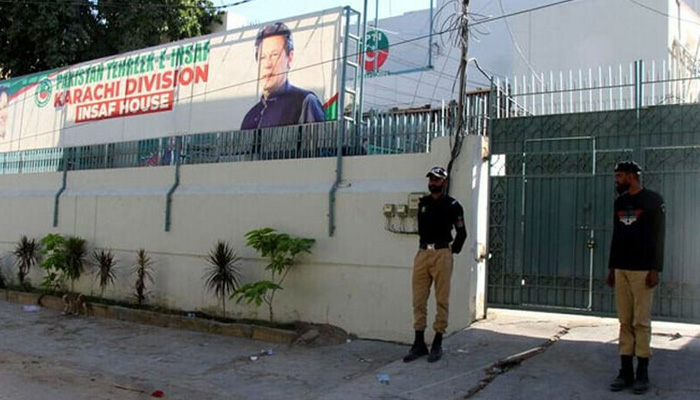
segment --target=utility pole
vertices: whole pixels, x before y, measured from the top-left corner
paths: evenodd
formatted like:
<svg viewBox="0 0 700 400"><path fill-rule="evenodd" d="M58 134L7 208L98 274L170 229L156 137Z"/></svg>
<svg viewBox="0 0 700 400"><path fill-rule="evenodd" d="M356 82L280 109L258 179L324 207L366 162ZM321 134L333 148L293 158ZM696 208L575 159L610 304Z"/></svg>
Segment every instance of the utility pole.
<svg viewBox="0 0 700 400"><path fill-rule="evenodd" d="M462 6L458 29L458 36L461 49L461 56L458 70L459 78L459 86L457 108L457 122L453 146L451 152L451 156L447 168L448 176L451 175L453 165L461 151L462 144L465 134L465 109L466 87L466 79L468 59L468 10L470 0L462 0ZM448 180L447 193L449 193L450 187Z"/></svg>
<svg viewBox="0 0 700 400"><path fill-rule="evenodd" d="M466 94L466 80L468 56L468 9L470 0L462 0L462 11L460 20L459 33L461 48L461 54L459 70L459 93L457 109L458 114L457 121L457 127L458 131L456 133L457 136L463 136L464 122L464 105Z"/></svg>

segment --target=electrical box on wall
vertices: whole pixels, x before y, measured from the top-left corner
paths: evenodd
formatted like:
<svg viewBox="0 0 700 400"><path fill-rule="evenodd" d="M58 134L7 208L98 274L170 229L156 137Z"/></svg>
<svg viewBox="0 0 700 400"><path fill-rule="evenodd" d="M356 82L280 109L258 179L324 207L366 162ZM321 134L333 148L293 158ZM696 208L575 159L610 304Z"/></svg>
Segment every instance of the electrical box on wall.
<svg viewBox="0 0 700 400"><path fill-rule="evenodd" d="M418 214L419 202L420 198L424 196L426 194L422 193L410 193L408 196L408 214L413 217L417 215Z"/></svg>
<svg viewBox="0 0 700 400"><path fill-rule="evenodd" d="M401 204L397 205L397 215L401 218L406 218L408 215L408 205L406 204Z"/></svg>
<svg viewBox="0 0 700 400"><path fill-rule="evenodd" d="M394 216L395 214L395 205L393 204L384 204L382 209L385 217L390 218Z"/></svg>

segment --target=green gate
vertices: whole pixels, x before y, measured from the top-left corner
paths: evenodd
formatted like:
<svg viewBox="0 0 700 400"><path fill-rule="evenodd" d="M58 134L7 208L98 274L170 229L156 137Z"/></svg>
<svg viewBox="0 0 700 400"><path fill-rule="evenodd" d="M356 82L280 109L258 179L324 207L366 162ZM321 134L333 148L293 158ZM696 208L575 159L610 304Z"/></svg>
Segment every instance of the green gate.
<svg viewBox="0 0 700 400"><path fill-rule="evenodd" d="M696 243L700 227L700 211L696 205L700 194L700 106L653 106L648 109L501 119L494 120L492 133L491 188L488 276L488 301L490 305L522 308L575 310L603 315L615 312L613 291L605 285L615 195L613 166L619 161L635 159L644 166L643 186L660 192L666 200L667 226L665 269L655 302L655 315L669 319L700 321L700 248Z"/></svg>

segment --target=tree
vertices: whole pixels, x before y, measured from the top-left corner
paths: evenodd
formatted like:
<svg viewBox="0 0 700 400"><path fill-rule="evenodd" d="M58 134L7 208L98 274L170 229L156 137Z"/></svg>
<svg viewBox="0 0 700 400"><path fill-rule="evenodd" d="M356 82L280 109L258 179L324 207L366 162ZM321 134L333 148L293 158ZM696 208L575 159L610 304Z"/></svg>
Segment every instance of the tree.
<svg viewBox="0 0 700 400"><path fill-rule="evenodd" d="M0 60L0 71L5 77L22 75L60 67L92 58L96 55L91 49L93 42L92 37L98 30L98 25L91 8L92 2L88 0L59 0L55 2L31 2L17 1L0 3L0 45L2 56Z"/></svg>
<svg viewBox="0 0 700 400"><path fill-rule="evenodd" d="M64 248L66 239L59 234L49 234L40 240L42 246L40 251L43 257L40 266L46 273L42 281L41 285L45 290L59 291L64 287L65 279L64 270L67 258Z"/></svg>
<svg viewBox="0 0 700 400"><path fill-rule="evenodd" d="M167 42L174 41L210 33L210 26L214 21L221 22L220 13L213 7L211 1L185 0L151 0L147 2L139 3L132 0L102 0L98 2L99 16L104 22L103 27L105 50L105 55L114 54L157 45Z"/></svg>
<svg viewBox="0 0 700 400"><path fill-rule="evenodd" d="M268 257L269 263L264 267L271 274L271 280L263 280L245 285L234 291L230 297L238 302L245 300L249 304L253 302L259 307L263 302L268 306L270 322L274 322L273 302L276 291L282 289L281 285L292 267L296 264L296 257L303 253L309 254L316 239L292 237L285 233L278 233L274 228L262 228L246 233L247 240L246 245L251 247L258 251L262 257Z"/></svg>
<svg viewBox="0 0 700 400"><path fill-rule="evenodd" d="M0 77L13 77L66 66L84 61L209 33L211 22L221 22L221 13L207 0L151 0L141 3L130 0L58 0L54 1L18 1L0 2L0 47L2 54L0 58Z"/></svg>
<svg viewBox="0 0 700 400"><path fill-rule="evenodd" d="M218 241L213 249L211 250L206 259L209 266L205 273L206 286L208 290L212 291L220 298L222 307L222 317L226 315L225 308L225 304L227 296L238 288L239 284L239 275L237 263L241 260L226 241Z"/></svg>

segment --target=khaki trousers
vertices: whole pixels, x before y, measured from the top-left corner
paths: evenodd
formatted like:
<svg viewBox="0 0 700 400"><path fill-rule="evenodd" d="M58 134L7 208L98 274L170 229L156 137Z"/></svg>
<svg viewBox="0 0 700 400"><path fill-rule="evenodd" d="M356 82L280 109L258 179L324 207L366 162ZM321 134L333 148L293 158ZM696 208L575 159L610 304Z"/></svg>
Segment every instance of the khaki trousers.
<svg viewBox="0 0 700 400"><path fill-rule="evenodd" d="M427 324L427 302L430 294L430 290L433 282L435 283L437 313L433 328L435 332L444 333L448 324L450 286L453 264L452 251L448 248L435 250L419 250L415 257L412 281L414 324L415 331L425 331Z"/></svg>
<svg viewBox="0 0 700 400"><path fill-rule="evenodd" d="M620 325L619 334L619 350L621 355L649 358L651 354L650 346L651 336L651 312L654 289L647 287L646 282L647 271L634 271L615 269L615 288L617 313Z"/></svg>

